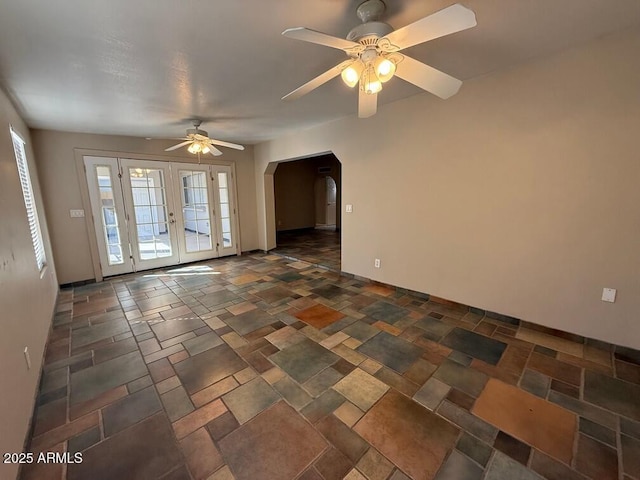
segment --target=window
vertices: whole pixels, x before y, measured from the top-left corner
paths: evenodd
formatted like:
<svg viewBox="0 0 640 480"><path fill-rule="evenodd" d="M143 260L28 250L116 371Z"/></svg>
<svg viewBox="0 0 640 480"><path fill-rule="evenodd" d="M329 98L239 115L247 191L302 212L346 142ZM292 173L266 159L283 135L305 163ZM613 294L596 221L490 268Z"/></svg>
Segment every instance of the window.
<svg viewBox="0 0 640 480"><path fill-rule="evenodd" d="M12 129L10 129L18 170L22 191L27 213L27 217L37 265L40 271L44 268L46 260L43 241L38 219L33 191L24 149L25 141Z"/></svg>

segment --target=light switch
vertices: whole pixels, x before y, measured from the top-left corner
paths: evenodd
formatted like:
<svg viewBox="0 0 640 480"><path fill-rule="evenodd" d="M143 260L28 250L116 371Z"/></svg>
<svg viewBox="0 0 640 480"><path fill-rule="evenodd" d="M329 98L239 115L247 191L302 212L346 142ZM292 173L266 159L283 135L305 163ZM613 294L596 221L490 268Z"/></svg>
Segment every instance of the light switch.
<svg viewBox="0 0 640 480"><path fill-rule="evenodd" d="M346 207L346 213L352 213L353 211L353 205L351 204L347 204Z"/></svg>
<svg viewBox="0 0 640 480"><path fill-rule="evenodd" d="M84 210L81 209L73 210L74 209L70 210L70 217L75 218L82 218L86 215L85 214Z"/></svg>
<svg viewBox="0 0 640 480"><path fill-rule="evenodd" d="M615 302L616 294L617 293L616 289L608 288L604 288L603 291L602 297L602 301L613 303Z"/></svg>

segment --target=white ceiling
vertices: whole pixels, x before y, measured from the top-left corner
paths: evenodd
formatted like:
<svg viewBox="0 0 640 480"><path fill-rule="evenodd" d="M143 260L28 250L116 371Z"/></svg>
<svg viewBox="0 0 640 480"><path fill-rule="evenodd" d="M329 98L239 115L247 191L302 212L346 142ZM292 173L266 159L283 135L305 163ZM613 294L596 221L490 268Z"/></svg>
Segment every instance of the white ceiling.
<svg viewBox="0 0 640 480"><path fill-rule="evenodd" d="M358 95L336 79L292 103L281 102L280 97L345 59L341 51L281 37L280 33L287 27L304 26L342 37L359 22L354 10L361 1L335 0L0 0L0 86L9 93L30 127L57 130L156 137L182 136L194 116L205 119L203 126L215 138L253 144L294 130L356 113ZM478 27L405 50L413 57L463 80L515 65L533 57L544 56L612 32L640 25L640 0L464 0L464 4L476 12ZM386 21L396 29L452 4L454 0L387 0ZM396 78L378 95L381 105L422 91Z"/></svg>

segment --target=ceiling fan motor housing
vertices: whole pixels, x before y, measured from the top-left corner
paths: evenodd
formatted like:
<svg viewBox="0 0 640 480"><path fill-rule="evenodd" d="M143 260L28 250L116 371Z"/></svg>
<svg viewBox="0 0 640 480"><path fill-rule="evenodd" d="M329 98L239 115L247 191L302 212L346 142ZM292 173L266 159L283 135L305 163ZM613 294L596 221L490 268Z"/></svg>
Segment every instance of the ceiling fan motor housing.
<svg viewBox="0 0 640 480"><path fill-rule="evenodd" d="M203 136L208 137L208 132L205 131L198 128L193 128L195 129L187 129L187 135L196 135L198 134Z"/></svg>
<svg viewBox="0 0 640 480"><path fill-rule="evenodd" d="M360 43L364 45L373 44L380 38L385 36L393 31L393 27L386 23L377 21L372 21L357 26L349 32L346 38L348 40Z"/></svg>

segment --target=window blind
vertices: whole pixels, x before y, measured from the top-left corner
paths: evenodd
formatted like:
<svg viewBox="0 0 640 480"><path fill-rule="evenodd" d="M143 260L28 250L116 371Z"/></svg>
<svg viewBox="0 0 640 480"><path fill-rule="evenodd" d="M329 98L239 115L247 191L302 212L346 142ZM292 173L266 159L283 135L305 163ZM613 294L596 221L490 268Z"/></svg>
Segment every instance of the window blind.
<svg viewBox="0 0 640 480"><path fill-rule="evenodd" d="M29 173L25 150L25 141L12 129L10 129L18 170L21 185L27 214L27 217L37 265L40 271L44 268L46 261L44 245L38 219L32 185Z"/></svg>

